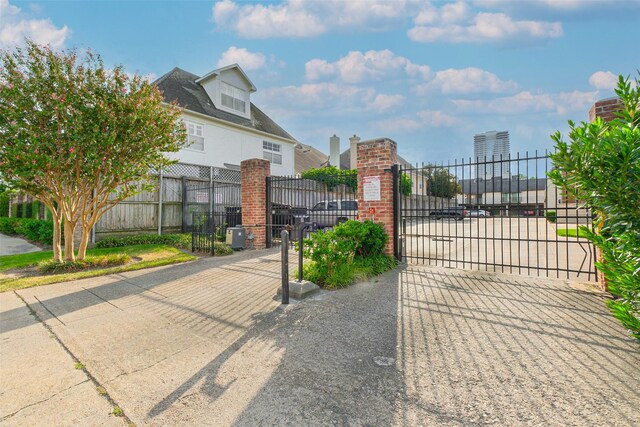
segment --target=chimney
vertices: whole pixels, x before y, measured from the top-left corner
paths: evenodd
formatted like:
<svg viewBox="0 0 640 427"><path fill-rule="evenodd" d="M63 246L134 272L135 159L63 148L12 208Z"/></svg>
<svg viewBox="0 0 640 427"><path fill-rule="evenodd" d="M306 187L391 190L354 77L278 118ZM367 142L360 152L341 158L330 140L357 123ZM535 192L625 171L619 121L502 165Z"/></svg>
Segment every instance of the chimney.
<svg viewBox="0 0 640 427"><path fill-rule="evenodd" d="M360 141L360 138L356 135L354 133L353 137L349 138L350 142L350 169L357 169L357 145Z"/></svg>
<svg viewBox="0 0 640 427"><path fill-rule="evenodd" d="M340 170L340 138L334 134L330 139L330 165L336 167Z"/></svg>

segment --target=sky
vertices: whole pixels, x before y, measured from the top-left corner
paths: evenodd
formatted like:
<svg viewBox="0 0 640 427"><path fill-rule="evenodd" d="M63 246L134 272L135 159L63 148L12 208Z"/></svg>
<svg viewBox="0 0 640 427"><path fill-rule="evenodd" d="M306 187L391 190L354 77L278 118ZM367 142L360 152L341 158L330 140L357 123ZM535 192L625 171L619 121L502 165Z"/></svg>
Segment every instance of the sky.
<svg viewBox="0 0 640 427"><path fill-rule="evenodd" d="M364 139L387 137L397 142L399 154L411 162L446 162L473 156L473 135L487 131L506 130L510 133L512 154L554 149L550 134L559 131L566 135L569 121L587 121L589 108L596 100L611 97L619 75L637 77L640 66L640 0L544 0L526 1L483 0L435 1L393 0L241 1L30 1L0 0L0 49L13 49L27 37L57 49L89 49L100 54L108 66L123 65L126 70L156 79L176 66L201 76L221 66L238 62L257 88L251 100L297 140L327 153L331 134L340 136L343 150L348 147L348 138L355 134Z"/></svg>

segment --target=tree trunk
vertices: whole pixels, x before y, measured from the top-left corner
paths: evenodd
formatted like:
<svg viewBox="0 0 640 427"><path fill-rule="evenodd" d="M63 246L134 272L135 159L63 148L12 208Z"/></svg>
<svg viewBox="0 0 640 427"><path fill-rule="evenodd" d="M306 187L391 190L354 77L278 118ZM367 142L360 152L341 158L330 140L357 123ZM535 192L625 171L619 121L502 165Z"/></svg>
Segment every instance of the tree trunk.
<svg viewBox="0 0 640 427"><path fill-rule="evenodd" d="M53 258L55 262L62 262L61 234L62 217L58 214L51 210L53 225L53 240L52 244L53 248Z"/></svg>
<svg viewBox="0 0 640 427"><path fill-rule="evenodd" d="M93 225L87 227L83 222L82 227L82 232L77 256L77 260L85 260L86 252L90 238Z"/></svg>
<svg viewBox="0 0 640 427"><path fill-rule="evenodd" d="M74 232L76 223L65 219L64 224L64 235L65 239L64 256L65 261L73 262L75 261L74 244Z"/></svg>

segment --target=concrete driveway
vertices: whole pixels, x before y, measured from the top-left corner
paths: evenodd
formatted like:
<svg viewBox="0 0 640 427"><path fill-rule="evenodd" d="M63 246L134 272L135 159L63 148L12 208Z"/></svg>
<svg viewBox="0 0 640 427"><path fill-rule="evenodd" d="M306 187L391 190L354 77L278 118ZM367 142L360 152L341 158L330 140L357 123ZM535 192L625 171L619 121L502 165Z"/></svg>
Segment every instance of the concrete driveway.
<svg viewBox="0 0 640 427"><path fill-rule="evenodd" d="M606 310L602 295L584 292L565 282L504 275L410 266L341 291L327 292L283 310L274 298L279 281L278 253L254 251L234 256L232 264L223 258L17 291L71 353L56 345L72 370L73 356L86 365L87 371L114 401L108 402L92 390L81 394L44 396L55 387L59 366L49 366L45 373L33 368L37 362L46 366L52 354L40 355L37 343L48 337L28 338L25 323L3 321L0 373L3 379L11 372L11 381L3 380L0 397L0 418L4 424L49 425L52 409L58 425L78 424L78 399L85 404L83 424L125 423L103 409L117 403L136 425L529 425L639 425L640 357L638 347ZM3 319L12 318L26 309L16 295L4 293L0 299ZM23 363L7 357L19 347L31 362ZM56 411L46 404L61 399ZM24 392L26 383L40 397Z"/></svg>
<svg viewBox="0 0 640 427"><path fill-rule="evenodd" d="M9 236L0 233L0 256L5 255L10 255L33 252L41 251L42 249L32 244L21 238Z"/></svg>

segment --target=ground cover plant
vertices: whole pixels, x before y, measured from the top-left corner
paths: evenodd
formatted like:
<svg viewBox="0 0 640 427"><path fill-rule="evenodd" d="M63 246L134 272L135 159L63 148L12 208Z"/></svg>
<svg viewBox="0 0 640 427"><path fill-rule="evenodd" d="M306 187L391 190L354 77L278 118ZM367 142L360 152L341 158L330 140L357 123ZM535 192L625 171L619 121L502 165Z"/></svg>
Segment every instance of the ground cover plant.
<svg viewBox="0 0 640 427"><path fill-rule="evenodd" d="M595 218L593 231L583 229L585 236L596 245L602 255L602 261L596 264L606 277L608 289L616 298L607 303L614 314L640 341L640 80L635 79L635 87L620 75L616 93L623 104L616 118L609 123L598 117L593 123L570 123L569 143L565 142L559 132L552 136L556 144L557 152L551 156L554 164L554 170L548 174L552 181L566 193L590 208Z"/></svg>
<svg viewBox="0 0 640 427"><path fill-rule="evenodd" d="M320 230L312 234L304 242L303 256L309 261L304 266L304 278L326 288L333 289L348 286L355 281L378 275L395 267L396 263L394 258L383 253L388 237L381 225L368 221L361 222L350 220L338 225L331 230Z"/></svg>
<svg viewBox="0 0 640 427"><path fill-rule="evenodd" d="M135 270L190 261L197 258L171 246L165 245L137 245L133 246L93 249L88 250L85 260L63 263L52 260L52 251L45 251L14 255L0 256L0 292L15 289L21 289L36 286Z"/></svg>
<svg viewBox="0 0 640 427"><path fill-rule="evenodd" d="M586 238L587 236L586 227L580 226L582 227L574 228L558 228L555 233L559 236L563 237Z"/></svg>
<svg viewBox="0 0 640 427"><path fill-rule="evenodd" d="M153 234L144 234L140 235L116 238L106 238L97 242L95 248L106 248L123 247L132 245L149 244L159 244L170 245L181 249L190 250L192 247L192 238L191 234L185 233L180 234L165 234L161 235ZM233 249L225 243L218 241L214 241L214 252L215 256L221 256L233 254Z"/></svg>

